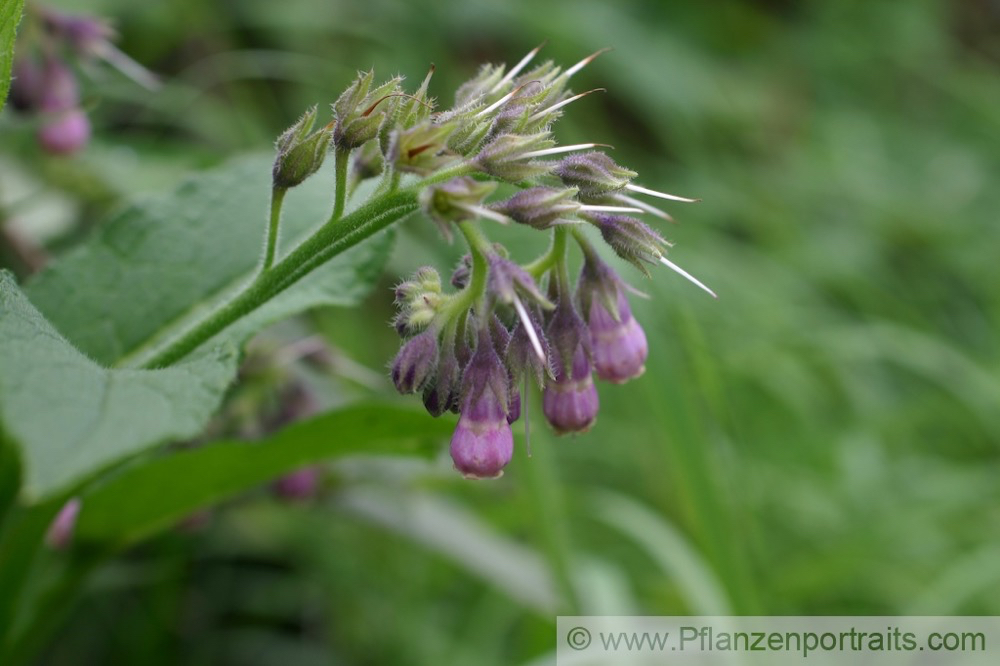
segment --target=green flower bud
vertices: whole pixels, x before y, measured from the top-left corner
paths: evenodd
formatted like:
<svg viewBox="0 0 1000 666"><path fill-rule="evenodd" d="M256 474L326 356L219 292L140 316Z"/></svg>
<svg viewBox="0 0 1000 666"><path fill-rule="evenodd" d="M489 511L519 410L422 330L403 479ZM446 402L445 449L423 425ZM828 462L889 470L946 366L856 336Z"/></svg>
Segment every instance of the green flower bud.
<svg viewBox="0 0 1000 666"><path fill-rule="evenodd" d="M649 273L644 263L659 263L669 244L658 232L637 219L623 215L599 214L588 214L588 218L598 227L603 238L621 258L631 263L648 276Z"/></svg>
<svg viewBox="0 0 1000 666"><path fill-rule="evenodd" d="M349 150L360 146L377 136L387 113L394 110L393 102L383 108L382 104L388 100L392 100L397 95L402 78L396 76L373 90L371 86L374 76L373 71L362 73L332 105L335 120L333 139L338 148Z"/></svg>
<svg viewBox="0 0 1000 666"><path fill-rule="evenodd" d="M454 161L454 157L445 153L448 138L455 126L452 122L440 125L426 121L408 129L396 130L390 143L388 158L399 171L426 175Z"/></svg>
<svg viewBox="0 0 1000 666"><path fill-rule="evenodd" d="M546 229L565 221L565 216L572 215L581 210L581 205L573 199L577 193L576 188L558 189L543 187L535 187L520 191L508 200L492 205L491 208L521 224L527 225L537 229Z"/></svg>
<svg viewBox="0 0 1000 666"><path fill-rule="evenodd" d="M479 216L483 200L493 192L498 185L494 182L480 182L468 177L460 177L447 182L427 188L420 195L420 206L424 213L437 223L446 237L450 237L450 223L474 219Z"/></svg>
<svg viewBox="0 0 1000 666"><path fill-rule="evenodd" d="M430 267L421 267L410 279L398 285L395 290L395 301L400 310L395 320L397 331L402 335L424 329L432 322L447 297L443 295L440 276L436 270Z"/></svg>
<svg viewBox="0 0 1000 666"><path fill-rule="evenodd" d="M638 173L620 166L604 153L596 151L568 156L561 160L554 170L554 174L561 179L566 186L578 188L581 200L588 201L602 198L611 193L624 189Z"/></svg>
<svg viewBox="0 0 1000 666"><path fill-rule="evenodd" d="M534 179L551 171L551 165L535 160L533 153L542 151L556 145L547 131L538 134L528 135L505 134L497 137L483 148L475 159L477 166L490 175L509 182L521 182Z"/></svg>
<svg viewBox="0 0 1000 666"><path fill-rule="evenodd" d="M326 126L310 134L316 118L316 106L309 110L291 127L282 134L276 141L277 156L272 170L273 186L286 189L298 185L318 170L323 165L331 137L330 127Z"/></svg>

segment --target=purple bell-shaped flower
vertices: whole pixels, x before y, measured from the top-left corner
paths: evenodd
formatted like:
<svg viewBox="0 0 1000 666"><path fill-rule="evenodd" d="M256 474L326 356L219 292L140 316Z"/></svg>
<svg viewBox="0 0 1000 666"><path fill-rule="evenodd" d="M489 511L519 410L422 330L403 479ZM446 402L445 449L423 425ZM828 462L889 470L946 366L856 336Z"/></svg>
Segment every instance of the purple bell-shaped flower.
<svg viewBox="0 0 1000 666"><path fill-rule="evenodd" d="M450 452L456 469L467 478L481 479L499 477L513 456L513 435L509 422L507 371L493 347L488 330L485 326L480 335L476 350L463 375L464 394L461 407L461 415L451 441Z"/></svg>
<svg viewBox="0 0 1000 666"><path fill-rule="evenodd" d="M632 314L626 297L619 286L617 297L617 318L607 309L599 298L592 299L589 315L589 327L591 335L594 368L598 377L603 380L618 384L626 382L643 374L645 361L648 355L648 345L644 331Z"/></svg>
<svg viewBox="0 0 1000 666"><path fill-rule="evenodd" d="M557 365L555 380L549 379L543 394L543 411L547 420L558 434L585 432L594 424L599 407L598 395L592 379L590 362L581 344L574 355L572 365L568 373L562 363Z"/></svg>

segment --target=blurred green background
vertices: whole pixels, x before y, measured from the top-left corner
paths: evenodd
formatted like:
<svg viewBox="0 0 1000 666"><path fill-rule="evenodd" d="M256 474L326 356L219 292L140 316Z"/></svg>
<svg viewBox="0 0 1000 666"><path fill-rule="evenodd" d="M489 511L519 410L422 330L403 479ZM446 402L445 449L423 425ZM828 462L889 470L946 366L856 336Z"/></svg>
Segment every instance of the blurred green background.
<svg viewBox="0 0 1000 666"><path fill-rule="evenodd" d="M163 89L153 95L106 68L94 68L83 81L96 139L84 154L70 161L38 158L27 122L4 113L0 166L6 219L40 233L52 254L71 244L124 196L167 189L184 174L242 152L262 150L309 105L331 102L361 68L406 75L414 88L434 62L433 92L447 107L455 87L485 61L512 63L546 39L542 56L567 66L601 47L614 47L574 79L575 89L608 88L575 104L557 128L558 140L613 143L615 159L640 171L643 185L704 199L699 205L669 207L680 223L662 229L677 245L671 257L720 292L717 303L666 270L648 280L626 266L622 273L651 298L633 304L651 342L646 375L622 387L602 385L599 424L584 436L554 439L534 411L530 459L521 445L503 480L485 483L464 482L441 460L354 461L334 467L322 497L299 505L279 502L265 492L241 498L112 562L98 573L41 664L547 664L553 659L555 614L1000 614L1000 30L997 0L647 2L618 0L416 2L412 0L175 0L151 3L81 0L50 5L114 18L122 50L165 78ZM335 377L311 378L329 403L390 391L383 368L399 344L389 326L393 282L425 262L447 271L461 249L444 243L426 219L406 222L388 275L362 311L323 311L265 334L261 350L319 330L336 350ZM252 371L230 402L230 416L253 411L273 384ZM522 260L541 250L545 241L526 228L495 233Z"/></svg>

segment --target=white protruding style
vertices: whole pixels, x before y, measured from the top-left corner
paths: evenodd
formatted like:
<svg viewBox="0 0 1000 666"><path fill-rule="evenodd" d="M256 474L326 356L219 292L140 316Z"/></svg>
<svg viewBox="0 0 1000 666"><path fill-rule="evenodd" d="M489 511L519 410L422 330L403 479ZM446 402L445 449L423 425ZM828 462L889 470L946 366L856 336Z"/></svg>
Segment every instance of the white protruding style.
<svg viewBox="0 0 1000 666"><path fill-rule="evenodd" d="M641 209L646 212L666 221L674 222L674 218L667 213L647 203L624 194L619 193L615 196L619 201Z"/></svg>
<svg viewBox="0 0 1000 666"><path fill-rule="evenodd" d="M580 206L579 210L585 212L627 213L640 213L647 212L642 208L636 207L601 205L595 205L585 204Z"/></svg>
<svg viewBox="0 0 1000 666"><path fill-rule="evenodd" d="M567 105L592 93L600 91L604 92L605 88L596 88L573 96L535 113L528 118L529 122L534 121L554 112Z"/></svg>
<svg viewBox="0 0 1000 666"><path fill-rule="evenodd" d="M521 156L525 158L533 158L582 150L586 150L597 147L609 147L605 144L589 143L562 146L558 146L551 148L527 152Z"/></svg>
<svg viewBox="0 0 1000 666"><path fill-rule="evenodd" d="M565 71L562 76L569 78L589 64L599 56L604 53L613 50L609 47L606 47L588 56Z"/></svg>
<svg viewBox="0 0 1000 666"><path fill-rule="evenodd" d="M538 53L545 45L544 42L533 49L520 60L515 66L511 68L501 80L491 88L490 93L495 92L513 79Z"/></svg>
<svg viewBox="0 0 1000 666"><path fill-rule="evenodd" d="M458 207L478 215L483 218L489 219L505 225L510 224L510 218L498 212L483 206L473 205L468 205L460 204Z"/></svg>
<svg viewBox="0 0 1000 666"><path fill-rule="evenodd" d="M658 260L669 268L687 279L708 293L714 298L718 298L716 293L689 273L665 257L661 255Z"/></svg>
<svg viewBox="0 0 1000 666"><path fill-rule="evenodd" d="M693 199L656 191L637 185L630 183L625 186L625 189L635 192L668 200L689 203L699 202L701 199Z"/></svg>
<svg viewBox="0 0 1000 666"><path fill-rule="evenodd" d="M543 363L547 361L538 337L533 325L527 312L519 298L515 295L513 301L515 309L525 328L527 334L537 356Z"/></svg>

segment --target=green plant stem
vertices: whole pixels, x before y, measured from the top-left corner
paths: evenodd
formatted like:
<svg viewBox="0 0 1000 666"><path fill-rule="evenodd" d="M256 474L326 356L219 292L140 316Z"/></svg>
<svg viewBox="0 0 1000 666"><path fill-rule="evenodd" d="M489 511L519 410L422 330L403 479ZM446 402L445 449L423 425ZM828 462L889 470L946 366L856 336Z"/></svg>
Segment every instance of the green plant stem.
<svg viewBox="0 0 1000 666"><path fill-rule="evenodd" d="M155 368L173 364L234 322L257 308L296 282L318 266L412 212L416 209L416 190L409 188L374 200L345 217L328 222L268 271L261 274L237 295L144 363L142 367Z"/></svg>
<svg viewBox="0 0 1000 666"><path fill-rule="evenodd" d="M322 227L278 262L260 274L233 298L208 314L191 328L161 349L141 366L147 368L165 367L182 359L202 344L242 317L250 313L324 263L416 210L418 194L424 187L469 173L475 167L462 163L433 174L405 188L376 197L346 216L333 215ZM337 193L344 192L348 151L343 151L337 166ZM485 282L485 268L482 272Z"/></svg>
<svg viewBox="0 0 1000 666"><path fill-rule="evenodd" d="M334 208L329 221L332 222L341 218L344 212L346 203L347 175L349 163L350 150L337 147L335 151L335 197Z"/></svg>
<svg viewBox="0 0 1000 666"><path fill-rule="evenodd" d="M532 262L524 266L525 271L529 273L537 282L545 273L556 265L560 254L565 252L565 240L557 241L559 237L555 230L553 230L552 241L548 250Z"/></svg>
<svg viewBox="0 0 1000 666"><path fill-rule="evenodd" d="M570 231L577 244L581 249L584 255L589 259L594 260L599 259L597 252L594 247L586 236L578 227L575 226L570 228Z"/></svg>
<svg viewBox="0 0 1000 666"><path fill-rule="evenodd" d="M460 298L453 302L455 311L465 309L474 303L480 315L485 309L486 286L488 270L487 256L490 251L489 242L472 221L466 221L458 223L459 229L465 238L469 247L473 262L471 279L467 289L460 294Z"/></svg>
<svg viewBox="0 0 1000 666"><path fill-rule="evenodd" d="M270 211L270 217L266 240L266 246L264 262L261 271L266 271L270 269L274 262L277 246L280 217L282 207L287 188L279 187L273 187L272 192Z"/></svg>
<svg viewBox="0 0 1000 666"><path fill-rule="evenodd" d="M569 296L569 290L571 282L569 278L567 262L568 236L568 231L565 227L561 226L555 229L553 240L553 244L551 252L554 257L554 261L556 270L556 277L558 282L559 294L561 298Z"/></svg>

